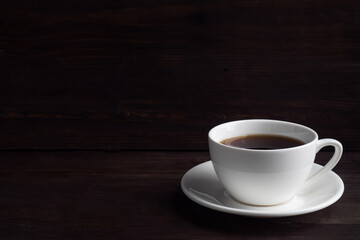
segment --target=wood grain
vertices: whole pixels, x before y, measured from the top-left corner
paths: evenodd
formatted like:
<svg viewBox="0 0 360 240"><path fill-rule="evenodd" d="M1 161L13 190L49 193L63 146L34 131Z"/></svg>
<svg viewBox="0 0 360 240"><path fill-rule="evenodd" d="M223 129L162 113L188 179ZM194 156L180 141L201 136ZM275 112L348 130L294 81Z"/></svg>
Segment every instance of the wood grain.
<svg viewBox="0 0 360 240"><path fill-rule="evenodd" d="M21 151L23 152L0 152L0 235L1 239L260 239L358 239L360 232L359 228L360 220L359 210L360 202L358 185L360 184L358 157L360 153L346 153L334 170L345 182L345 192L341 199L333 205L320 211L305 215L275 219L253 219L214 211L198 205L187 198L180 189L180 180L184 173L197 164L210 160L207 152L159 152L155 151L141 152L119 152L89 151L51 152ZM322 163L327 161L330 155L326 152L319 154L317 162Z"/></svg>
<svg viewBox="0 0 360 240"><path fill-rule="evenodd" d="M317 130L320 136L336 138L342 142L346 150L359 150L360 142L359 120L360 36L359 1L130 1L63 1L56 3L49 1L14 1L3 2L0 12L0 149L95 149L110 150L133 149L170 149L207 150L207 131L216 124L237 119L254 118L268 118L292 121L307 125Z"/></svg>

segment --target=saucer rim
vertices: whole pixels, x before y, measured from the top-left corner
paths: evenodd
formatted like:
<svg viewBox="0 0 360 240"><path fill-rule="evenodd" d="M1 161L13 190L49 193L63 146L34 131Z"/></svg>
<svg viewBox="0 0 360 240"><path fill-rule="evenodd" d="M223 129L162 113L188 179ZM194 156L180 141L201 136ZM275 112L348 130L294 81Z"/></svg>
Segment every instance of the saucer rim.
<svg viewBox="0 0 360 240"><path fill-rule="evenodd" d="M333 204L340 199L343 194L345 188L342 180L333 170L325 174L331 175L331 177L336 179L338 186L336 193L330 198L325 200L319 204L301 209L297 209L286 211L282 210L266 211L261 211L262 206L257 210L252 210L239 208L235 208L227 206L224 206L207 201L203 198L201 198L191 192L185 184L186 179L189 173L196 170L196 168L200 168L204 165L212 164L211 160L204 162L197 165L188 170L183 176L181 180L181 186L182 190L187 197L198 204L211 209L222 212L239 215L251 217L268 218L272 218L294 216L301 215L321 210ZM323 167L322 165L316 163L312 164L319 168L319 169Z"/></svg>

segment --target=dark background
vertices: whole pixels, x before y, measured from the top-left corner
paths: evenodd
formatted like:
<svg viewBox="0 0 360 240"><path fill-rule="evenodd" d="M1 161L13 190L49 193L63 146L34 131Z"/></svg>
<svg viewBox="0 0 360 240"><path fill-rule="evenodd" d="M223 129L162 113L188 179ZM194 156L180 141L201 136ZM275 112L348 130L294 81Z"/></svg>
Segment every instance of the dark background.
<svg viewBox="0 0 360 240"><path fill-rule="evenodd" d="M59 1L39 0L2 0L0 4L0 239L12 240L37 239L213 239L360 239L360 133L359 128L360 82L360 2L356 0L283 0L165 0L161 1L141 0L63 0ZM209 160L207 134L212 127L223 122L251 118L266 118L293 121L315 129L321 138L334 138L343 143L345 151L341 160L334 170L345 183L345 192L339 201L323 210L304 215L277 219L253 219L219 212L202 207L188 199L181 191L180 182L185 172L196 165ZM317 154L316 162L323 165L330 159L332 152L324 150Z"/></svg>
<svg viewBox="0 0 360 240"><path fill-rule="evenodd" d="M356 1L179 1L98 1L92 0L80 1L20 1L2 1L0 12L0 149L7 150L28 149L44 150L65 149L88 150L92 149L103 150L143 149L152 150L207 150L207 132L213 126L226 121L253 118L268 118L292 121L309 126L316 130L321 138L330 137L340 140L347 151L360 149L359 115L360 71L360 4Z"/></svg>

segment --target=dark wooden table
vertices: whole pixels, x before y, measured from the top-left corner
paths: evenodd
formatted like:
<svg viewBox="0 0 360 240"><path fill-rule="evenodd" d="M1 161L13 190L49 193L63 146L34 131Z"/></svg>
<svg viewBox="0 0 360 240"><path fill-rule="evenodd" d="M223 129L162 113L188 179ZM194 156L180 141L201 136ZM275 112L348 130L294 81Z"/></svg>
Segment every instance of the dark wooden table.
<svg viewBox="0 0 360 240"><path fill-rule="evenodd" d="M189 200L181 191L180 180L186 171L197 164L209 160L208 152L164 151L124 151L118 152L84 151L39 152L35 151L25 151L21 152L0 152L0 239L258 239L357 239L360 235L360 193L359 189L360 177L358 160L360 156L358 152L347 152L334 170L345 182L345 192L340 200L328 208L312 213L299 216L271 219L257 219L228 214L208 209ZM331 154L319 152L318 163L324 163Z"/></svg>

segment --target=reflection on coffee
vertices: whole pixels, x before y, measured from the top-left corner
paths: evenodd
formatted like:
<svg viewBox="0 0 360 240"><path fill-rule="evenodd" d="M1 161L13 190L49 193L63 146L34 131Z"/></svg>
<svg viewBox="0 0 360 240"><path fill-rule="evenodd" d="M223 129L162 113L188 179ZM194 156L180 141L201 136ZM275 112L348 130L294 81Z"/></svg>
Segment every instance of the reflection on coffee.
<svg viewBox="0 0 360 240"><path fill-rule="evenodd" d="M285 136L273 135L259 134L257 135L253 135L239 136L222 140L220 143L231 146L241 148L251 149L266 150L281 149L294 147L299 146L305 143L297 139Z"/></svg>

